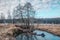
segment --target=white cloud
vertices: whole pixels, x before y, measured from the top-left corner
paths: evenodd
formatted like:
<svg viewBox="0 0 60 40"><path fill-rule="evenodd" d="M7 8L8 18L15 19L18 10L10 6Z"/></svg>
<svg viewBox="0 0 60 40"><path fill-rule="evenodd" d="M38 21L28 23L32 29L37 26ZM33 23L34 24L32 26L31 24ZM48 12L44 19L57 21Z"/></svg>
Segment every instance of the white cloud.
<svg viewBox="0 0 60 40"><path fill-rule="evenodd" d="M20 3L23 7L24 5L25 4L27 0L20 0Z"/></svg>
<svg viewBox="0 0 60 40"><path fill-rule="evenodd" d="M11 10L12 12L13 8L15 8L17 4L18 6L19 2L22 6L23 5L27 2L30 2L33 6L35 10L46 9L48 9L52 6L54 5L51 4L56 3L56 6L55 4L54 7L59 5L58 4L57 2L59 2L60 0L54 0L56 1L50 0L0 0L0 14L2 12L6 14L8 10Z"/></svg>

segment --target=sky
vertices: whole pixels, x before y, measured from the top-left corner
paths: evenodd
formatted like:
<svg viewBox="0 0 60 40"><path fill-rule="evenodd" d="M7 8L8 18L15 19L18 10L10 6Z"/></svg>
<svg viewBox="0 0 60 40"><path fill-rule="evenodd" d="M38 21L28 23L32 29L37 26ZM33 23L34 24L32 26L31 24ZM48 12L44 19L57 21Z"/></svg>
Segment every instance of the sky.
<svg viewBox="0 0 60 40"><path fill-rule="evenodd" d="M4 14L6 18L9 10L12 16L13 9L19 4L21 4L23 6L26 2L30 2L35 10L36 12L35 18L36 17L37 18L55 18L59 17L60 19L60 0L0 0L0 14L3 13L4 13Z"/></svg>

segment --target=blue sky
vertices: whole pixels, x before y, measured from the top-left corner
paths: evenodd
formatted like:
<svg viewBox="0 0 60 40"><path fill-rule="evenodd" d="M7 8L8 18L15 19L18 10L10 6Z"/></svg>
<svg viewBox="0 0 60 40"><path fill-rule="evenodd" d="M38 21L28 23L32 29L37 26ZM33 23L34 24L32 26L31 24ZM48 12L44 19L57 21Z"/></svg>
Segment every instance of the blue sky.
<svg viewBox="0 0 60 40"><path fill-rule="evenodd" d="M59 0L59 2L56 0L55 1L52 1L52 3L50 3L50 6L48 6L48 8L43 8L39 10L37 13L38 13L36 16L37 16L37 18L60 18L60 0ZM56 2L55 2L56 1Z"/></svg>
<svg viewBox="0 0 60 40"><path fill-rule="evenodd" d="M30 2L35 10L36 12L36 16L34 17L39 18L55 18L60 17L60 0L0 0L0 13L4 13L6 18L9 10L10 11L12 16L13 9L20 3L22 6L27 2Z"/></svg>
<svg viewBox="0 0 60 40"><path fill-rule="evenodd" d="M51 5L47 7L49 8L45 8L41 9L37 12L36 11L37 15L37 18L58 18L59 17L60 19L60 0L58 1L59 0L56 0L52 1L52 3L48 3ZM48 0L46 0L46 1L47 1Z"/></svg>
<svg viewBox="0 0 60 40"><path fill-rule="evenodd" d="M58 8L52 8L46 9L42 9L38 12L37 13L39 14L35 15L39 18L55 18L59 17L60 19L60 7Z"/></svg>

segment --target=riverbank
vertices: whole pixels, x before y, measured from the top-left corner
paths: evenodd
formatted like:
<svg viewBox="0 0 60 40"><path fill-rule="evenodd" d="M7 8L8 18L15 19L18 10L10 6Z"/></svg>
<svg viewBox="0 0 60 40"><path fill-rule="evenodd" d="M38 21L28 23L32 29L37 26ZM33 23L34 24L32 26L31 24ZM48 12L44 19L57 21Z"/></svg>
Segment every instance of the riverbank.
<svg viewBox="0 0 60 40"><path fill-rule="evenodd" d="M5 24L0 24L0 40L16 40L16 39L13 35L13 30L16 29L17 29L13 24L3 25Z"/></svg>
<svg viewBox="0 0 60 40"><path fill-rule="evenodd" d="M55 35L60 36L60 24L37 24L39 25L35 25L35 29L46 31Z"/></svg>
<svg viewBox="0 0 60 40"><path fill-rule="evenodd" d="M35 24L34 26L34 30L35 29L46 31L55 35L60 36L60 24ZM14 39L13 34L13 30L18 30L16 26L15 28L15 24L11 24L3 25L5 24L0 24L0 36L5 37L3 36L8 36L8 38L13 37ZM10 35L7 34L8 32L9 34ZM4 40L5 40L5 39L4 38Z"/></svg>

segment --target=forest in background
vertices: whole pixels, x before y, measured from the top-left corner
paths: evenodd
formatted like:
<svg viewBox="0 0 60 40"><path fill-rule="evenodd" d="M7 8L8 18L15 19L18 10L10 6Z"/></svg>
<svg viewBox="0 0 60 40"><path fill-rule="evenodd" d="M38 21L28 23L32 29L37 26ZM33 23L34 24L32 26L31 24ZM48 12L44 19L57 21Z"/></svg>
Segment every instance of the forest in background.
<svg viewBox="0 0 60 40"><path fill-rule="evenodd" d="M53 24L60 24L60 18L44 18L36 19L35 17L34 22L35 23L41 23L46 24L44 23ZM21 23L22 20L20 19L0 19L0 23ZM25 17L24 20L26 20Z"/></svg>

